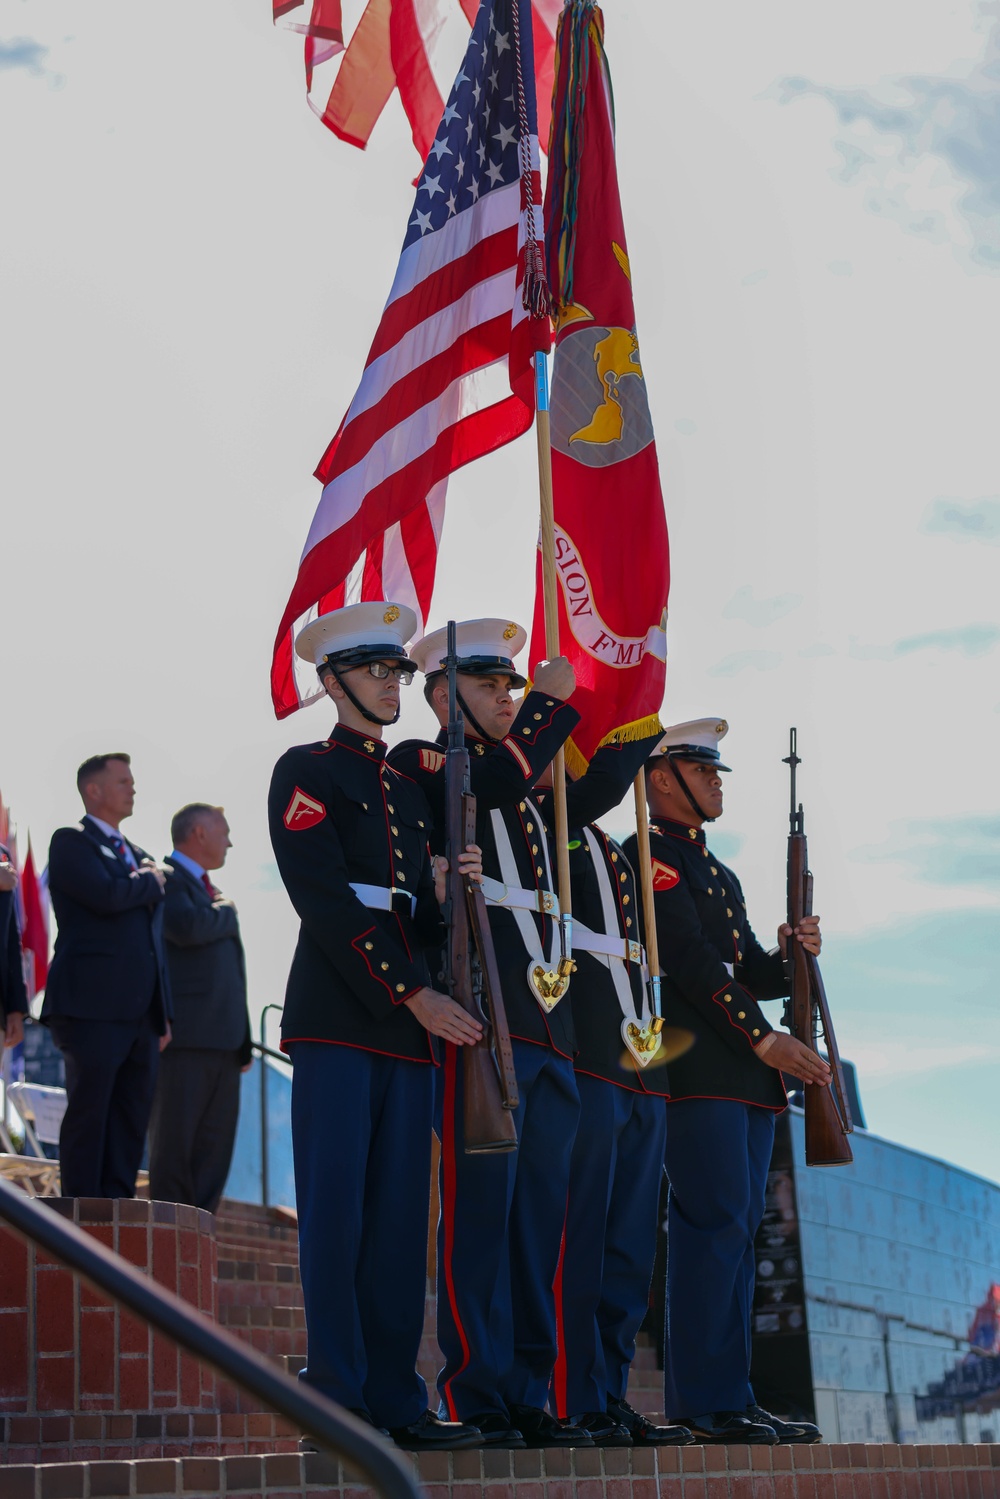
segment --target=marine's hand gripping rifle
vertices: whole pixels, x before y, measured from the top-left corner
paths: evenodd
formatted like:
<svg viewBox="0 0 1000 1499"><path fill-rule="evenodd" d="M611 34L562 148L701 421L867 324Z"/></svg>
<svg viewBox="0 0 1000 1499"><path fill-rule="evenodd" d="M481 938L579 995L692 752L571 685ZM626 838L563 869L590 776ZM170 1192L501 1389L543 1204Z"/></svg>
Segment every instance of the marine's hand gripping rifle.
<svg viewBox="0 0 1000 1499"><path fill-rule="evenodd" d="M448 927L444 981L450 995L485 1028L478 1043L462 1046L464 1097L464 1136L466 1153L502 1152L517 1148L517 1135L512 1113L519 1101L511 1045L484 895L479 885L459 873L458 857L476 838L476 799L470 789L470 757L466 746L463 716L458 706L456 633L454 621L448 623L448 652L446 660L449 694L449 714L446 765L446 856L448 864L445 916Z"/></svg>
<svg viewBox="0 0 1000 1499"><path fill-rule="evenodd" d="M804 1087L806 1165L814 1166L849 1164L854 1158L848 1138L853 1126L836 1039L817 958L806 950L793 934L804 916L812 915L813 877L809 871L803 809L796 797L797 729L790 729L790 753L783 761L790 766L791 791L787 865L787 921L794 931L788 938L786 961L791 971L791 996L786 1012L790 1031L802 1043L818 1054L817 1037L822 1033L832 1074L830 1087L813 1084Z"/></svg>

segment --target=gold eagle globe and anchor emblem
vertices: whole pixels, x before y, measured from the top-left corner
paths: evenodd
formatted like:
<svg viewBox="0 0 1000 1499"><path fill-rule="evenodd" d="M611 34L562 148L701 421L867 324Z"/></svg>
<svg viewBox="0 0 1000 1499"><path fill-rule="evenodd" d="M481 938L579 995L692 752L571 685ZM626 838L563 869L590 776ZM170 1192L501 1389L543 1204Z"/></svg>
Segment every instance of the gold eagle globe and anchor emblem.
<svg viewBox="0 0 1000 1499"><path fill-rule="evenodd" d="M628 328L595 325L592 313L583 304L570 303L559 310L556 327L557 335L569 326L572 332L559 345L560 358L554 362L550 407L553 447L588 467L605 467L634 456L654 440L635 326ZM612 242L613 255L624 276L631 282L629 258L621 246Z"/></svg>
<svg viewBox="0 0 1000 1499"><path fill-rule="evenodd" d="M395 623L400 617L400 610L397 606L393 604L384 612L383 621L387 625Z"/></svg>

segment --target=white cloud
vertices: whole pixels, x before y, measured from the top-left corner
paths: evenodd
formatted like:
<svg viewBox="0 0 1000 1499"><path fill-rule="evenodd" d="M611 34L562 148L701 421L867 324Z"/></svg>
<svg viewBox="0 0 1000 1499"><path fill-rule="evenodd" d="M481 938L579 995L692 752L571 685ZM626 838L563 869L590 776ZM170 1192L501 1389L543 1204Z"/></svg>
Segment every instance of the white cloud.
<svg viewBox="0 0 1000 1499"><path fill-rule="evenodd" d="M1000 96L996 82L1000 68L1000 22L996 3L979 7L982 19L990 23L982 57L971 65L958 64L940 74L886 77L870 88L829 86L798 76L784 76L771 92L783 105L812 95L830 102L845 133L835 144L844 164L837 175L843 183L864 185L867 211L894 220L906 233L935 242L950 239L963 259L975 269L1000 272ZM954 190L949 194L941 188L949 182Z"/></svg>

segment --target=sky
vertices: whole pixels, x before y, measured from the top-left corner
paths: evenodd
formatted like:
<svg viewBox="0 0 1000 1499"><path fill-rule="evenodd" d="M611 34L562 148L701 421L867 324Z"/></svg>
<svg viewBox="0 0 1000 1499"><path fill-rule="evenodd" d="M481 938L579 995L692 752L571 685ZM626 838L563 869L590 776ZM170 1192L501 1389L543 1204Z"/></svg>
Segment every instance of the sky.
<svg viewBox="0 0 1000 1499"><path fill-rule="evenodd" d="M799 727L800 784L825 940L823 967L842 1052L855 1060L870 1128L994 1178L997 994L1000 764L1000 538L996 358L1000 326L1000 5L847 0L832 9L793 1L607 0L605 32L617 103L618 162L643 361L673 552L664 722L716 714L730 721L726 812L709 842L739 869L756 932L767 942L784 907L787 728ZM240 907L254 1012L280 1001L297 929L268 845L264 802L272 764L288 744L324 738L333 720L321 705L277 724L267 693L271 645L320 489L310 475L352 396L395 269L419 167L400 109L391 103L364 154L333 139L305 107L300 41L272 28L266 0L138 6L134 1L0 0L0 200L5 208L0 284L0 411L3 579L1 792L40 852L57 826L76 820L75 766L94 751L130 751L139 791L129 836L162 856L173 810L195 798L225 804L235 844L218 882ZM534 441L530 434L452 480L432 622L492 613L531 622L537 514ZM395 737L427 733L430 716L414 687ZM626 807L605 819L610 830L629 830Z"/></svg>

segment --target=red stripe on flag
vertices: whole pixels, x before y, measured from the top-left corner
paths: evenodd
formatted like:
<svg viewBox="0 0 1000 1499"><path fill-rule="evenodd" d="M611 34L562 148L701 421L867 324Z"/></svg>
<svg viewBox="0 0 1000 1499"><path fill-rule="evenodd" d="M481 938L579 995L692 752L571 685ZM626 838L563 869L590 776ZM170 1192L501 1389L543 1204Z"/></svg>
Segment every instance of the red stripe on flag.
<svg viewBox="0 0 1000 1499"><path fill-rule="evenodd" d="M411 127L411 135L421 161L425 161L433 142L445 105L435 82L412 0L393 0L390 22L391 59L402 104Z"/></svg>

